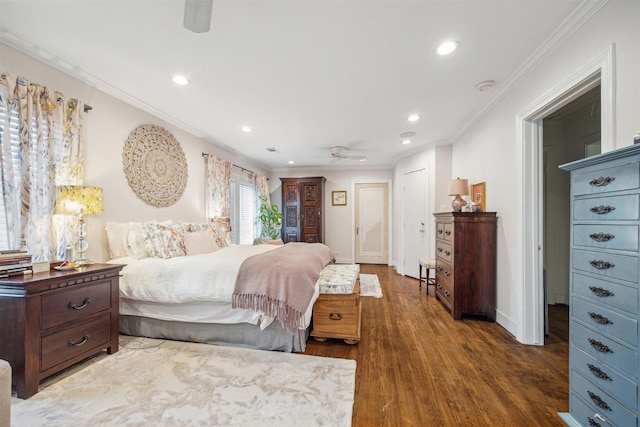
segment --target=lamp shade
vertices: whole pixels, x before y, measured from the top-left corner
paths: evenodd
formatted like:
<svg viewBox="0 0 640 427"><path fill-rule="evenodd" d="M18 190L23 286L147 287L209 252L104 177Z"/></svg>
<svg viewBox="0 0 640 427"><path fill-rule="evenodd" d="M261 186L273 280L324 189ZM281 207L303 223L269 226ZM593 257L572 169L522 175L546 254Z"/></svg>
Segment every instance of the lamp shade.
<svg viewBox="0 0 640 427"><path fill-rule="evenodd" d="M56 186L56 199L55 214L71 214L75 215L80 214L103 214L103 188L86 186Z"/></svg>
<svg viewBox="0 0 640 427"><path fill-rule="evenodd" d="M448 188L448 196L463 195L469 195L469 187L467 179L462 179L458 178L450 181Z"/></svg>

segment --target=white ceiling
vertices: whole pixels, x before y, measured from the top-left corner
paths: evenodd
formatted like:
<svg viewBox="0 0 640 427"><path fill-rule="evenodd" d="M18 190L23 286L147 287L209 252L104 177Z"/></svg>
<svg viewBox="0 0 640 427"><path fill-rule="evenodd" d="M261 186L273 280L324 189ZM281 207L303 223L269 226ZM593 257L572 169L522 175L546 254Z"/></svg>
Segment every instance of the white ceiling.
<svg viewBox="0 0 640 427"><path fill-rule="evenodd" d="M425 1L307 0L270 1L214 0L211 31L199 35L183 28L183 0L99 0L0 0L0 41L37 58L153 114L271 170L289 169L288 160L295 160L293 167L383 168L430 145L453 143L516 79L524 67L549 46L555 31L567 27L562 23L583 6L580 0ZM347 160L334 164L328 155L330 146L345 145L352 155L366 155L367 162ZM448 56L437 56L434 49L447 38L460 41L460 49ZM181 88L170 81L175 73L185 74L192 84ZM480 92L474 87L483 80L495 80L493 91ZM410 145L401 145L401 132L416 131ZM423 119L412 124L406 120L410 113L419 113ZM250 135L240 130L244 124L254 128ZM277 153L266 151L275 146ZM89 114L101 114L97 108Z"/></svg>

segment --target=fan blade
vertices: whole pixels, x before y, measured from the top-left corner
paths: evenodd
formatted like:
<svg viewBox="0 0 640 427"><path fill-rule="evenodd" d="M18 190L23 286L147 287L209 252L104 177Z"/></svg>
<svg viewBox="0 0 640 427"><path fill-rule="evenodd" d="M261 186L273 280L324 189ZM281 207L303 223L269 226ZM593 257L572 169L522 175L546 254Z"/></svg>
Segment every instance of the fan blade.
<svg viewBox="0 0 640 427"><path fill-rule="evenodd" d="M196 33L203 33L209 31L210 27L212 14L213 0L185 0L184 20L183 23L185 28Z"/></svg>
<svg viewBox="0 0 640 427"><path fill-rule="evenodd" d="M365 156L347 155L345 156L341 156L341 157L346 159L363 161L367 159L366 158Z"/></svg>

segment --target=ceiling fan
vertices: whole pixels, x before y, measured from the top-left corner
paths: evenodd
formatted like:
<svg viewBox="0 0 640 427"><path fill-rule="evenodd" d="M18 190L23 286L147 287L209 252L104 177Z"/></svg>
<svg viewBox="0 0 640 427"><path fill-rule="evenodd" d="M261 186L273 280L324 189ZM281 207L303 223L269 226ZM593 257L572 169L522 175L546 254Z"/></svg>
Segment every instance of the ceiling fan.
<svg viewBox="0 0 640 427"><path fill-rule="evenodd" d="M345 159L350 160L366 161L366 156L356 155L347 155L346 152L348 151L347 147L341 146L335 146L330 148L330 153L332 159L340 161Z"/></svg>
<svg viewBox="0 0 640 427"><path fill-rule="evenodd" d="M196 33L203 33L209 31L211 22L213 4L213 0L185 0L184 19L183 24L186 29Z"/></svg>

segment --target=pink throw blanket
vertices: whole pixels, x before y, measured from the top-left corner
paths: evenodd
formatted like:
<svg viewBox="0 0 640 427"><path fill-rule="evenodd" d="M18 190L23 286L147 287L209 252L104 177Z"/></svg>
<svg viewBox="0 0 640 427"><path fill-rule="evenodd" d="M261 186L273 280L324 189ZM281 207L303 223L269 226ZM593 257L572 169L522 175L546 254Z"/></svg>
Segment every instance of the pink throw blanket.
<svg viewBox="0 0 640 427"><path fill-rule="evenodd" d="M293 242L268 252L247 258L242 264L238 273L232 297L232 307L255 310L277 319L285 329L293 333L297 330L304 327L304 315L312 299L317 281L323 268L334 259L332 252L326 245L319 243L301 243Z"/></svg>

